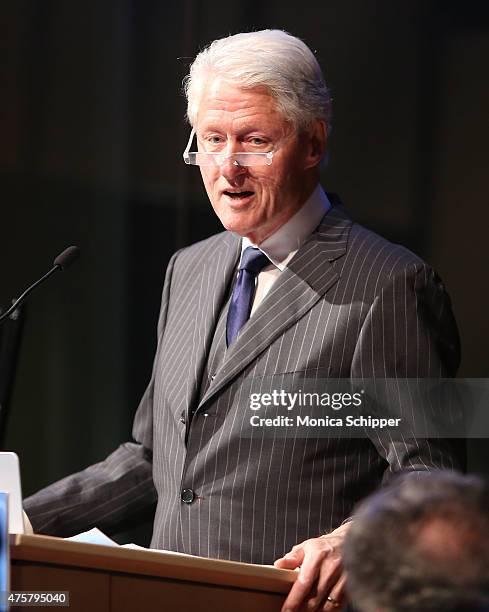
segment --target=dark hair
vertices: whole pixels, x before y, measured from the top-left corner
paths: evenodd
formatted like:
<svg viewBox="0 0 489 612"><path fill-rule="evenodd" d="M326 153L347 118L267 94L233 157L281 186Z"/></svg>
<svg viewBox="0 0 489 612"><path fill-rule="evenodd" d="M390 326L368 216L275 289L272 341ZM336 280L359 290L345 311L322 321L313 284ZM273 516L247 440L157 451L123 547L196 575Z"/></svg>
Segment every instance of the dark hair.
<svg viewBox="0 0 489 612"><path fill-rule="evenodd" d="M460 610L475 610L489 604L489 487L483 480L451 472L438 471L429 473L413 473L364 501L358 509L344 543L343 558L348 577L348 588L355 605L364 612L446 612Z"/></svg>

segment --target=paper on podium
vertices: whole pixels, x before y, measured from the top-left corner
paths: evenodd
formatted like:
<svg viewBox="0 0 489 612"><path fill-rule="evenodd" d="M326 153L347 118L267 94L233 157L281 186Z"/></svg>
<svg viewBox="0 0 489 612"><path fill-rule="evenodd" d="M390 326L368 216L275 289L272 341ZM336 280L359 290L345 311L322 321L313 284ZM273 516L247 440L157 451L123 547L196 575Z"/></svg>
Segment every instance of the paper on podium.
<svg viewBox="0 0 489 612"><path fill-rule="evenodd" d="M118 546L120 545L100 531L97 527L90 530L64 539L77 542L95 544L109 546Z"/></svg>
<svg viewBox="0 0 489 612"><path fill-rule="evenodd" d="M154 549L148 549L133 543L120 545L102 532L102 531L97 528L91 528L93 529L81 533L71 537L65 538L67 540L78 542L118 547L141 550L151 550L151 552L158 552L181 556L193 557L194 555L173 551Z"/></svg>
<svg viewBox="0 0 489 612"><path fill-rule="evenodd" d="M131 543L120 545L102 532L102 531L97 528L92 528L92 529L64 539L77 542L95 544L109 546L120 547L128 549L141 550L148 550L152 552L162 553L186 557L196 557L196 555L174 551L158 549L149 549L133 543ZM275 567L274 565L266 564L255 564L264 567Z"/></svg>

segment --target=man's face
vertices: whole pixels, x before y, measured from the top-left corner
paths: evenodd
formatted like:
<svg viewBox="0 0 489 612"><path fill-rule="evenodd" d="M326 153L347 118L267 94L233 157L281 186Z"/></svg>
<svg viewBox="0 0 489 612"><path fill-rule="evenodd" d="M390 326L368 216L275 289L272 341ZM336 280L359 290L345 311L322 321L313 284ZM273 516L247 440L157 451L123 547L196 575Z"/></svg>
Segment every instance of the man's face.
<svg viewBox="0 0 489 612"><path fill-rule="evenodd" d="M259 244L286 222L303 204L314 188L317 181L316 167L322 154L325 136L323 123L308 133L298 134L277 108L274 100L264 88L243 89L216 76L207 82L199 106L196 129L199 151L232 153L241 152L262 152L275 151L272 164L246 167L233 164L233 159L227 159L222 166L201 166L201 173L208 196L217 215L226 229L248 237L254 244Z"/></svg>

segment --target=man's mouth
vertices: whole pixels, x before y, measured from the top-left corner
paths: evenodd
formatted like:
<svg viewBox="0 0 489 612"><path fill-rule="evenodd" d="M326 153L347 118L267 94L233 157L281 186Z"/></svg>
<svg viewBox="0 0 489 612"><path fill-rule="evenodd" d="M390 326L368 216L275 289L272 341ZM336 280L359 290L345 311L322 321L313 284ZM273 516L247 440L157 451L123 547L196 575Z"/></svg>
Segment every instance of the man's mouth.
<svg viewBox="0 0 489 612"><path fill-rule="evenodd" d="M227 190L223 192L224 194L232 199L238 200L250 197L250 196L254 195L254 191L227 191Z"/></svg>

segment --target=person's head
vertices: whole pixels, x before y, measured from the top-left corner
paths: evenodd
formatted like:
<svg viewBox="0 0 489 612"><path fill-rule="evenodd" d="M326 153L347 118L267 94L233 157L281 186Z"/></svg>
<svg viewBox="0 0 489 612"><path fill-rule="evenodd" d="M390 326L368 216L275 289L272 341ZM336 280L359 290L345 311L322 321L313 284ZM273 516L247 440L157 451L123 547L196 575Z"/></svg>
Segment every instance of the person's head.
<svg viewBox="0 0 489 612"><path fill-rule="evenodd" d="M196 133L199 152L225 153L221 164L201 165L201 172L207 192L216 213L226 228L259 243L281 226L299 209L316 186L319 176L319 164L325 152L327 132L331 114L331 99L318 63L310 49L300 40L278 29L239 34L215 41L200 53L192 64L185 86L188 103L187 116ZM244 165L230 155L240 153L273 153L271 164Z"/></svg>
<svg viewBox="0 0 489 612"><path fill-rule="evenodd" d="M357 608L363 612L450 612L489 609L489 565L489 486L479 478L463 476L454 472L439 472L426 473L416 478L414 473L364 501L359 507L345 540L343 552L344 567L347 571L349 592Z"/></svg>

